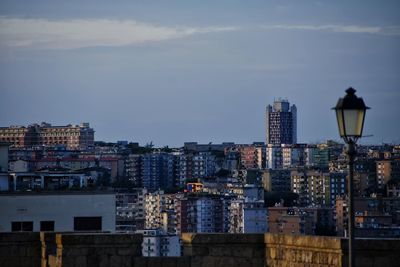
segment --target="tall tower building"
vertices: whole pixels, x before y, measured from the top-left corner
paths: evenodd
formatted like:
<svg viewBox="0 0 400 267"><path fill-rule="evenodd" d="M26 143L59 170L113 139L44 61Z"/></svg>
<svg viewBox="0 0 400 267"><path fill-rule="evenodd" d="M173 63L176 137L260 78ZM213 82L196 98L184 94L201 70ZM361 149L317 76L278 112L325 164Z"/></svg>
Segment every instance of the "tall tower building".
<svg viewBox="0 0 400 267"><path fill-rule="evenodd" d="M279 99L274 101L273 106L269 105L266 108L266 143L269 144L279 145L282 144L297 144L297 109L295 105L290 106L289 102L287 100Z"/></svg>

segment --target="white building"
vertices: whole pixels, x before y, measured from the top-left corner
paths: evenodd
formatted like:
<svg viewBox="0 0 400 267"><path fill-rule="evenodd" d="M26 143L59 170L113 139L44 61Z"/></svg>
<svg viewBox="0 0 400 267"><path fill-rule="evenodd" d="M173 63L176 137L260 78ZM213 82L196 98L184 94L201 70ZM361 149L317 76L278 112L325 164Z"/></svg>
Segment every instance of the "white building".
<svg viewBox="0 0 400 267"><path fill-rule="evenodd" d="M230 233L263 233L267 232L268 228L267 219L267 210L264 206L264 192L262 187L259 187L247 185L243 189L243 198L239 198L231 201L230 206L230 212L229 217L230 221L229 230Z"/></svg>
<svg viewBox="0 0 400 267"><path fill-rule="evenodd" d="M165 234L164 230L158 229L147 229L136 231L136 233L143 233L142 254L145 257L161 257L159 256L168 257L177 257L181 256L181 247L179 237L178 235L173 235Z"/></svg>
<svg viewBox="0 0 400 267"><path fill-rule="evenodd" d="M165 208L165 201L166 195L165 195L163 190L159 190L154 192L145 194L144 198L145 202L144 201L145 217L145 228L147 229L151 229L162 228L163 226L163 215L162 213Z"/></svg>
<svg viewBox="0 0 400 267"><path fill-rule="evenodd" d="M137 230L144 229L146 211L145 210L145 195L148 191L144 188L139 188L126 192L117 192L116 197L116 231L123 232L128 232Z"/></svg>
<svg viewBox="0 0 400 267"><path fill-rule="evenodd" d="M266 149L266 168L275 170L276 169L282 169L283 165L283 161L282 148L280 145L276 145L268 144L267 148Z"/></svg>
<svg viewBox="0 0 400 267"><path fill-rule="evenodd" d="M0 194L0 232L23 231L107 231L114 232L116 216L115 211L115 193L73 192L55 192L41 193L25 192L23 193L4 193Z"/></svg>

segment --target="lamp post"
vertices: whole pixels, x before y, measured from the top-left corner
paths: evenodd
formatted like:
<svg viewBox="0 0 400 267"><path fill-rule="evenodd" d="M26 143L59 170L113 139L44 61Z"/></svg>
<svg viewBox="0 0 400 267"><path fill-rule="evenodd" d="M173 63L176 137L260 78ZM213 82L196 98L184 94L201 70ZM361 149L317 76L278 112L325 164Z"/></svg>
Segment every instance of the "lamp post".
<svg viewBox="0 0 400 267"><path fill-rule="evenodd" d="M356 154L356 142L362 135L362 134L366 110L370 108L365 105L363 99L356 96L355 94L356 90L350 87L346 90L346 94L344 98L339 98L336 107L332 108L336 111L336 114L340 136L348 146L347 150L349 170L348 189L348 231L349 235L348 239L349 253L348 252L349 260L349 267L355 267L354 246L354 199L353 195L354 161Z"/></svg>

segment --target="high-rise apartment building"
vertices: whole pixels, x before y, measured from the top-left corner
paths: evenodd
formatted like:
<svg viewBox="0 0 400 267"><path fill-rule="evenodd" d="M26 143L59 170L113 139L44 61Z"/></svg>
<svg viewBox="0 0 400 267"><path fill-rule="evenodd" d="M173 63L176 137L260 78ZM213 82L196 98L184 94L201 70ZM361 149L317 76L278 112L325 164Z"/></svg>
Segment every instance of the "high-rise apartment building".
<svg viewBox="0 0 400 267"><path fill-rule="evenodd" d="M153 191L158 189L162 189L173 188L175 184L175 164L174 155L162 152L155 153L149 153L142 155L141 162L142 185L145 188Z"/></svg>
<svg viewBox="0 0 400 267"><path fill-rule="evenodd" d="M297 143L297 109L295 105L290 106L289 102L287 100L279 99L273 102L273 106L269 105L266 108L266 144L293 144Z"/></svg>

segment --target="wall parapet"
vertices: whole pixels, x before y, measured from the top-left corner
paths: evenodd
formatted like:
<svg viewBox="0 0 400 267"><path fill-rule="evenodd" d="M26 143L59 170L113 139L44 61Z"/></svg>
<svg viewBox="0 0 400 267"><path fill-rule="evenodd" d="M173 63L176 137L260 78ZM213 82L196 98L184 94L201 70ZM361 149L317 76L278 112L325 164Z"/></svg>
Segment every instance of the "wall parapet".
<svg viewBox="0 0 400 267"><path fill-rule="evenodd" d="M32 267L39 267L41 259L40 255L41 251L40 244L40 234L37 232L16 232L11 233L0 233L0 265L5 267L10 266L18 266L23 267L27 266Z"/></svg>
<svg viewBox="0 0 400 267"><path fill-rule="evenodd" d="M139 234L83 233L56 233L52 232L32 233L24 233L0 233L0 266L40 266L44 267L95 266L138 266L205 267L247 266L258 267L293 266L297 267L314 266L330 266L346 267L348 258L348 244L347 239L334 237L314 236L301 236L277 234L208 234L186 233L182 234L183 246L183 257L142 257L142 246L143 236ZM376 267L381 266L389 267L398 265L400 261L400 239L357 238L355 244L356 266Z"/></svg>
<svg viewBox="0 0 400 267"><path fill-rule="evenodd" d="M300 236L292 235L270 234L265 234L265 255L267 266L275 267L276 266L308 266L312 264L319 266L344 266L344 254L342 250L343 241L339 238L318 236Z"/></svg>
<svg viewBox="0 0 400 267"><path fill-rule="evenodd" d="M183 255L191 257L191 267L204 266L265 266L265 256L264 234L206 234L182 233L183 249Z"/></svg>
<svg viewBox="0 0 400 267"><path fill-rule="evenodd" d="M129 267L133 266L133 257L141 257L141 248L143 237L141 234L112 234L96 233L98 234L88 233L78 234L56 234L55 238L56 240L57 250L55 262L55 265L50 267L68 267L79 266L83 267L90 266L124 266ZM48 262L54 262L53 260Z"/></svg>

